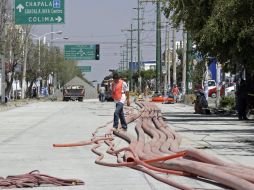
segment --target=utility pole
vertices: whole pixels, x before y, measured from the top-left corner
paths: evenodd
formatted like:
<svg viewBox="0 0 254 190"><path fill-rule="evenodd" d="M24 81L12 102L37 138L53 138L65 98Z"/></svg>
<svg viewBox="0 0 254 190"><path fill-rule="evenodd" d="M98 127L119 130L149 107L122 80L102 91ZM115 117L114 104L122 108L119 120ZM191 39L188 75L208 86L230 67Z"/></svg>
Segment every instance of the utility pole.
<svg viewBox="0 0 254 190"><path fill-rule="evenodd" d="M126 42L126 62L125 69L128 70L129 66L129 40L130 40L132 39L127 39Z"/></svg>
<svg viewBox="0 0 254 190"><path fill-rule="evenodd" d="M55 25L51 24L51 33L50 48L51 53L53 50L55 51L53 55L53 60L54 68L56 68L56 52L53 46L54 32L53 34L54 30L54 26ZM55 69L53 72L53 94L57 93L56 92L57 86L57 72Z"/></svg>
<svg viewBox="0 0 254 190"><path fill-rule="evenodd" d="M160 1L157 1L156 4L157 6L156 11L157 9L156 24L156 91L158 94L161 90L161 85L160 87L161 81L161 14L160 5Z"/></svg>
<svg viewBox="0 0 254 190"><path fill-rule="evenodd" d="M24 56L24 62L22 76L22 86L21 95L21 99L24 99L25 97L26 80L26 72L27 60L28 44L28 40L27 29L26 27L24 32L22 32L22 38L24 42L23 54ZM25 37L24 35L25 33Z"/></svg>
<svg viewBox="0 0 254 190"><path fill-rule="evenodd" d="M140 0L138 0L138 9L137 7L138 12L138 16L137 21L138 19L138 26L137 33L138 31L137 38L137 48L138 64L138 72L140 75L141 67L141 63L140 48L140 8L141 10L140 5ZM141 80L141 76L139 76L138 81L139 81L139 85L138 90L139 88L140 92L142 91L141 82L142 78Z"/></svg>
<svg viewBox="0 0 254 190"><path fill-rule="evenodd" d="M134 68L135 70L133 60L133 49L136 47L133 47L133 40L134 42L133 33L134 31L138 31L137 29L133 29L133 25L131 23L131 28L126 30L122 30L122 31L126 31L130 32L130 39L127 39L127 41L130 40L130 63L128 66L127 64L127 69L131 70L130 71L130 89L133 89L133 79L132 79ZM128 62L126 63L128 64Z"/></svg>
<svg viewBox="0 0 254 190"><path fill-rule="evenodd" d="M209 71L208 66L208 60L206 59L205 63L206 73L205 71L204 82L204 91L206 99L207 101L208 99L208 75Z"/></svg>
<svg viewBox="0 0 254 190"><path fill-rule="evenodd" d="M182 94L185 95L186 91L186 49L187 51L186 42L187 34L185 30L183 30L183 50L182 55L183 53L182 68Z"/></svg>
<svg viewBox="0 0 254 190"><path fill-rule="evenodd" d="M164 59L164 63L166 69L168 66L168 25L166 22L165 35L165 48ZM164 96L166 96L167 88L167 68L166 71L164 74Z"/></svg>
<svg viewBox="0 0 254 190"><path fill-rule="evenodd" d="M123 49L121 56L122 54L122 61L121 59L120 69L121 71L124 70L125 57L125 53Z"/></svg>
<svg viewBox="0 0 254 190"><path fill-rule="evenodd" d="M186 57L187 61L187 72L186 79L187 85L186 83L187 87L187 94L191 94L192 92L192 87L193 89L192 84L192 42L191 37L189 32L187 32L187 59Z"/></svg>
<svg viewBox="0 0 254 190"><path fill-rule="evenodd" d="M221 66L219 62L217 60L216 63L216 88L217 90L216 95L217 93L216 100L216 108L220 107L219 106L220 100L220 94L221 88L220 84L221 80L220 76L221 72Z"/></svg>
<svg viewBox="0 0 254 190"><path fill-rule="evenodd" d="M172 57L173 69L173 84L177 84L176 73L176 30L177 29L173 28L173 53L172 51L173 55Z"/></svg>
<svg viewBox="0 0 254 190"><path fill-rule="evenodd" d="M130 54L131 58L131 62L130 67L133 63L133 32L132 23L131 26L131 56ZM130 90L134 89L133 88L133 78L132 80L133 74L133 70L129 68L130 72Z"/></svg>
<svg viewBox="0 0 254 190"><path fill-rule="evenodd" d="M172 58L171 57L170 42L170 31L168 31L167 46L168 44L168 51L167 55L168 57L167 62L168 60L167 67L167 72L168 82L167 80L168 86L169 91L171 88L171 62ZM167 28L170 29L170 27Z"/></svg>
<svg viewBox="0 0 254 190"><path fill-rule="evenodd" d="M138 27L137 32L138 30L138 37L137 35L138 41L137 45L138 49L137 53L138 57L138 71L140 71L140 65L141 67L140 62L140 0L138 0L138 9L137 7L138 13L138 19L137 17L138 23Z"/></svg>
<svg viewBox="0 0 254 190"><path fill-rule="evenodd" d="M137 19L134 20L137 20L137 30L134 31L137 31L137 55L138 59L137 62L138 68L138 72L139 74L142 68L141 65L141 52L140 48L141 50L140 43L141 45L140 39L140 35L141 31L140 26L140 20L142 20L142 18L140 18L140 10L143 9L140 5L142 0L137 0L137 4L138 4L137 8L133 8L136 9L137 9L138 13L137 15ZM140 93L142 89L141 84L141 80L142 82L141 76L139 76L138 81L138 88L140 91Z"/></svg>

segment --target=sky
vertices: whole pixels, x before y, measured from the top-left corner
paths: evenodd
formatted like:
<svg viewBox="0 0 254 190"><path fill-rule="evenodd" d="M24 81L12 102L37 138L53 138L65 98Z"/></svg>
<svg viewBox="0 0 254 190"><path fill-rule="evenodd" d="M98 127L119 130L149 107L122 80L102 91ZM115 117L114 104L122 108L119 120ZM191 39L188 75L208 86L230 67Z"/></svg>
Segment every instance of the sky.
<svg viewBox="0 0 254 190"><path fill-rule="evenodd" d="M123 52L125 51L126 56L126 40L131 38L129 30L132 23L133 29L137 29L137 5L137 0L65 0L65 24L57 24L53 25L53 30L56 31L63 30L62 37L68 37L68 40L55 40L54 45L59 46L63 48L64 44L80 45L81 44L87 45L88 44L100 44L100 60L89 60L79 61L77 65L84 66L91 66L92 70L85 73L85 78L91 81L97 80L99 84L104 77L110 74L109 69L117 69L123 58ZM155 18L156 20L156 5L151 3L142 3L141 7L140 18L142 18L140 26L143 29L141 35L141 48L142 60L155 60L156 56L155 49L156 35L155 31L156 27ZM51 31L51 25L33 25L33 33L39 36ZM137 60L137 45L135 41L133 41L134 49L134 61ZM164 43L164 32L162 27L162 47ZM136 40L137 32L133 32L133 36ZM59 38L59 36L54 35L54 38ZM164 15L161 21L165 21Z"/></svg>

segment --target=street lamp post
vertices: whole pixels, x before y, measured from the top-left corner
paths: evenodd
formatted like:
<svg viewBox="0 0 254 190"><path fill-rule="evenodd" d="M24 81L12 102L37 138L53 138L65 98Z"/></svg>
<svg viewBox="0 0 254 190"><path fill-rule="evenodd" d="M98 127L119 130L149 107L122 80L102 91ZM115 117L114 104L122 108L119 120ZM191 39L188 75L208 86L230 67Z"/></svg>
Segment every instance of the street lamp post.
<svg viewBox="0 0 254 190"><path fill-rule="evenodd" d="M55 94L57 87L57 71L54 71L53 76L53 83L54 85L53 90L53 94ZM62 40L60 39L64 40L68 40L70 38L68 37L64 37L60 38L55 38L50 40L50 43L51 47L50 45L51 49L53 47L53 43L57 40ZM57 65L56 64L56 49L53 51L55 51L54 53L53 64Z"/></svg>
<svg viewBox="0 0 254 190"><path fill-rule="evenodd" d="M40 57L41 53L41 38L46 36L50 34L60 34L58 35L62 34L62 31L59 31L55 32L49 32L44 34L40 36L39 36L32 34L31 35L36 37L37 40L38 38L39 52L38 50L39 55L38 53L38 60L39 70L40 72L41 59L41 55Z"/></svg>
<svg viewBox="0 0 254 190"><path fill-rule="evenodd" d="M40 74L41 59L41 38L44 37L45 37L50 34L60 34L58 35L62 34L62 31L57 31L55 32L49 32L44 34L40 36L36 35L31 33L31 35L35 37L36 40L37 38L38 42L38 47L39 45L38 54L38 69ZM40 92L41 84L40 87L38 90L38 94L40 94Z"/></svg>

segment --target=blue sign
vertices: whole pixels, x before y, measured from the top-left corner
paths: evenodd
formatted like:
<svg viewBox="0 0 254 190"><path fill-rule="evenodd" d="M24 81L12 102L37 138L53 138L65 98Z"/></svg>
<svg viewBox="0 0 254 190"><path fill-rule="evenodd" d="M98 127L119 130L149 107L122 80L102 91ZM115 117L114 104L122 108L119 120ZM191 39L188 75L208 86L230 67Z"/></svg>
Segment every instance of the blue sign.
<svg viewBox="0 0 254 190"><path fill-rule="evenodd" d="M60 0L53 0L53 8L60 8L61 7L61 3Z"/></svg>

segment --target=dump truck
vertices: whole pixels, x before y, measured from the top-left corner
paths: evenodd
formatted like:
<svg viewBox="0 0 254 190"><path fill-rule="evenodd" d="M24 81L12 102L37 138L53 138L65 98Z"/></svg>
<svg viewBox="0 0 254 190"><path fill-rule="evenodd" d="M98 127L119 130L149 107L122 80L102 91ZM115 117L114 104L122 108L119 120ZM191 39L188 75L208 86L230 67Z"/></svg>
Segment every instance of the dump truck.
<svg viewBox="0 0 254 190"><path fill-rule="evenodd" d="M85 88L86 84L85 81L78 77L74 77L73 79L66 83L63 87L63 101L75 100L82 101L85 95Z"/></svg>
<svg viewBox="0 0 254 190"><path fill-rule="evenodd" d="M64 86L63 93L63 101L67 101L71 100L76 101L74 100L83 101L84 96L85 94L85 90L84 86L80 85L67 85L69 86Z"/></svg>

